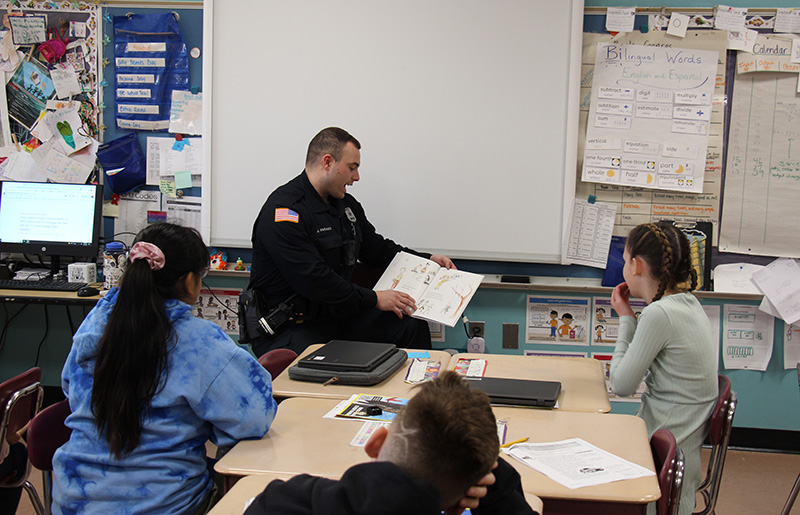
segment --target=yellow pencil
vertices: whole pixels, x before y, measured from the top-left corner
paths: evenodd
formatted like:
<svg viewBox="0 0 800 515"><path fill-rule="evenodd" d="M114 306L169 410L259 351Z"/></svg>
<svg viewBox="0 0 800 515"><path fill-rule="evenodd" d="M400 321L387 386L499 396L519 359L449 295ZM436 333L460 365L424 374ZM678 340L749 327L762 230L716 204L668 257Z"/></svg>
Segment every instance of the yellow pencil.
<svg viewBox="0 0 800 515"><path fill-rule="evenodd" d="M518 443L522 443L528 441L529 437L525 437L525 438L520 439L505 443L505 444L500 445L501 448L506 448Z"/></svg>

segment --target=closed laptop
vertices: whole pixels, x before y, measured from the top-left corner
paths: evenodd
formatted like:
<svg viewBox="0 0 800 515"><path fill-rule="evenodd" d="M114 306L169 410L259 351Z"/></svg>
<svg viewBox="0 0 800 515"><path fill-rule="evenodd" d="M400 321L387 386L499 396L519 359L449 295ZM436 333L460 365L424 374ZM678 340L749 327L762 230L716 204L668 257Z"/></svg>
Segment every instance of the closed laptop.
<svg viewBox="0 0 800 515"><path fill-rule="evenodd" d="M486 377L481 378L467 378L471 387L486 392L493 404L498 404L543 407L554 407L561 392L561 383L552 381L527 380Z"/></svg>
<svg viewBox="0 0 800 515"><path fill-rule="evenodd" d="M396 350L396 346L392 344L339 340L333 340L301 359L297 364L301 367L335 371L371 371L391 356Z"/></svg>

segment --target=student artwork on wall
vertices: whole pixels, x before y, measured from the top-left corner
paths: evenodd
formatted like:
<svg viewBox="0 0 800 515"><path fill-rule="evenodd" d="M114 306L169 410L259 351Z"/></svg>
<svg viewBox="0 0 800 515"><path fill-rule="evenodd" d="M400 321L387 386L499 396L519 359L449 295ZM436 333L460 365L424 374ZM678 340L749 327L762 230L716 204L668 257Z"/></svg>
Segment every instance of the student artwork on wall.
<svg viewBox="0 0 800 515"><path fill-rule="evenodd" d="M583 160L582 181L699 193L702 191L718 54L712 51L604 43L597 43L591 102Z"/></svg>
<svg viewBox="0 0 800 515"><path fill-rule="evenodd" d="M588 338L590 299L585 298L528 296L526 314L526 343L539 343L577 345L588 345Z"/></svg>

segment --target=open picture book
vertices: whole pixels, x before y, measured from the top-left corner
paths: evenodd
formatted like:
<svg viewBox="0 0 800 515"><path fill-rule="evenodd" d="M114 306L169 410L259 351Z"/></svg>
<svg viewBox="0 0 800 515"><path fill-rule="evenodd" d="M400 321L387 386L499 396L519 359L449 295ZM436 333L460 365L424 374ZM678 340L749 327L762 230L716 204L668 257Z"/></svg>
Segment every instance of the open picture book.
<svg viewBox="0 0 800 515"><path fill-rule="evenodd" d="M440 266L433 261L404 252L400 252L396 255L374 287L374 291L387 290L396 290L409 294L416 302L417 310L412 316L444 324L453 328L485 276L459 270L449 270Z"/></svg>

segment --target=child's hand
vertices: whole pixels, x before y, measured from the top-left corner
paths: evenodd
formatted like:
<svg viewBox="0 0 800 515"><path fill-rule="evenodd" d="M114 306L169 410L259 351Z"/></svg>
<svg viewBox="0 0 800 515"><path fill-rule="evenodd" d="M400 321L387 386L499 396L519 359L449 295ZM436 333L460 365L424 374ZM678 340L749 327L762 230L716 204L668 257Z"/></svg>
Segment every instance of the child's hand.
<svg viewBox="0 0 800 515"><path fill-rule="evenodd" d="M634 316L634 313L630 305L630 292L627 283L623 282L615 287L612 292L611 301L612 306L619 316Z"/></svg>
<svg viewBox="0 0 800 515"><path fill-rule="evenodd" d="M461 498L456 505L449 508L444 511L444 515L460 515L464 510L468 508L472 510L478 507L480 498L485 497L488 491L487 487L495 483L496 479L493 473L490 471L474 485L468 489L464 497ZM492 469L498 466L496 461Z"/></svg>

